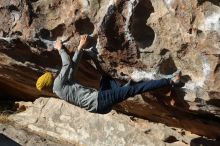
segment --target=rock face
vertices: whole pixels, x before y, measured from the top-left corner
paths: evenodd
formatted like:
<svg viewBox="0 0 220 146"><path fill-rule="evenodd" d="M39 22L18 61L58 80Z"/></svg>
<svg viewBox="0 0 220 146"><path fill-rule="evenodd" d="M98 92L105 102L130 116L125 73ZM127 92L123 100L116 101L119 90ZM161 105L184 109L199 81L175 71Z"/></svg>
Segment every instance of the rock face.
<svg viewBox="0 0 220 146"><path fill-rule="evenodd" d="M142 145L153 146L163 146L167 145L174 146L199 145L199 139L203 139L203 141L210 142L206 144L211 144L214 146L218 144L216 141L209 140L198 136L182 129L176 128L168 127L162 124L157 124L143 120L126 116L124 115L118 114L114 111L108 114L104 115L89 113L64 101L58 99L50 98L38 98L31 106L30 103L26 111L15 114L10 116L10 119L16 124L26 128L31 131L45 137L52 137L60 140L78 145L88 145L99 146L116 145L125 146L129 145L138 146ZM27 103L21 103L21 105L25 105Z"/></svg>
<svg viewBox="0 0 220 146"><path fill-rule="evenodd" d="M158 92L154 92L130 99L115 107L118 111L174 126L182 127L195 133L215 138L220 138L220 126L219 122L220 110L220 12L220 4L218 0L132 0L128 1L122 0L118 2L116 8L112 7L113 1L99 0L33 0L29 1L25 0L9 0L0 2L0 71L0 89L6 94L20 99L33 100L41 95L48 96L55 96L50 93L39 93L35 88L35 82L38 76L45 70L49 70L55 72L60 68L60 61L58 53L53 48L53 44L57 37L62 37L65 46L71 55L78 44L80 34L91 34L95 39L91 41L91 45L96 45L99 55L102 60L100 64L103 70L113 77L120 79L125 74L129 74L136 81L143 79L156 79L168 74L172 73L178 69L182 69L184 86L178 89L173 89L168 98L167 96L170 89ZM88 55L85 54L81 63L78 78L84 85L98 88L98 83L100 75L90 62Z"/></svg>
<svg viewBox="0 0 220 146"><path fill-rule="evenodd" d="M44 135L45 136L40 136L36 134L29 132L28 131L23 129L19 127L11 126L13 125L1 124L0 122L0 135L1 145L5 146L9 145L14 146L20 146L20 145L24 146L39 145L56 146L63 146L61 145L70 146L76 146L74 145L69 143L63 142L49 138L48 137Z"/></svg>

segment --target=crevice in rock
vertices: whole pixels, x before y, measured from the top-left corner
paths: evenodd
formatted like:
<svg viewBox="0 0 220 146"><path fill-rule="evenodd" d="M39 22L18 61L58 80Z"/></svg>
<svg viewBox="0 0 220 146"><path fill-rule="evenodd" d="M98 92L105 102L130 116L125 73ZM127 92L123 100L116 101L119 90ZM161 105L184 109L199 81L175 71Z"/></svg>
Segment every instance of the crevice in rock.
<svg viewBox="0 0 220 146"><path fill-rule="evenodd" d="M63 34L66 29L66 28L65 24L59 24L58 26L51 30L50 30L44 28L40 29L39 34L38 32L37 37L39 37L46 40L53 41L54 41L59 37L63 36Z"/></svg>
<svg viewBox="0 0 220 146"><path fill-rule="evenodd" d="M41 40L37 40L33 42L28 42L28 45L35 48L40 48L47 49L47 45L43 42Z"/></svg>
<svg viewBox="0 0 220 146"><path fill-rule="evenodd" d="M204 126L205 127L210 128L214 126L217 127L219 127L220 118L219 118L212 114L208 113L203 113L199 112L184 110L178 105L175 106L179 108L175 108L168 106L164 105L165 109L167 110L169 114L167 115L170 115L176 118L172 118L169 120L167 120L167 116L163 117L159 116L152 116L152 112L149 116L149 114L146 114L146 110L141 111L140 109L143 108L145 109L145 106L135 110L131 107L135 107L135 103L129 103L129 101L123 104L126 104L126 107L128 107L126 110L121 106L120 105L114 106L114 109L129 116L132 116L144 119L147 119L155 122L159 121L168 125L172 127L177 127L186 129L190 130L194 133L196 133L200 135L205 135L206 131L203 131L201 128L201 131L197 129L199 129ZM175 123L175 119L185 119L183 120L186 121L181 124L180 123L176 125ZM219 134L217 134L219 130L218 131L215 127L214 129L216 129L216 135L212 138L219 138ZM161 99L168 98L165 96L161 97L158 97ZM178 99L176 97L172 96L174 99ZM194 127L194 129L192 129L192 126L193 125ZM186 123L191 123L191 125L190 125ZM161 100L161 102L159 101L161 104L162 102ZM137 106L139 106L139 104L136 105ZM150 102L150 100L147 101Z"/></svg>
<svg viewBox="0 0 220 146"><path fill-rule="evenodd" d="M31 1L26 0L26 1L28 8L29 16L29 20L28 25L30 26L32 23L35 17L36 19L37 17L38 16L34 13L32 3L31 5Z"/></svg>
<svg viewBox="0 0 220 146"><path fill-rule="evenodd" d="M220 71L220 64L216 65L215 70L214 68L214 73L216 73Z"/></svg>
<svg viewBox="0 0 220 146"><path fill-rule="evenodd" d="M177 69L176 64L175 66L174 60L170 57L167 59L165 59L160 63L159 68L160 73L163 74L168 75L174 73Z"/></svg>
<svg viewBox="0 0 220 146"><path fill-rule="evenodd" d="M173 143L179 141L175 138L177 137L171 136L167 137L164 141L164 142L169 143Z"/></svg>
<svg viewBox="0 0 220 146"><path fill-rule="evenodd" d="M139 47L144 48L148 47L152 45L155 37L155 33L153 29L151 27L147 26L147 20L150 16L150 14L154 12L154 9L151 2L148 0L140 0L139 4L138 4L134 10L131 20L130 30L132 35L133 35L135 41L138 45Z"/></svg>
<svg viewBox="0 0 220 146"><path fill-rule="evenodd" d="M208 105L212 105L220 108L220 99L212 99L206 102Z"/></svg>
<svg viewBox="0 0 220 146"><path fill-rule="evenodd" d="M32 2L37 2L39 0L29 0Z"/></svg>
<svg viewBox="0 0 220 146"><path fill-rule="evenodd" d="M185 43L187 44L182 44L181 47L177 52L177 57L181 59L182 58L188 53L188 48L189 44Z"/></svg>
<svg viewBox="0 0 220 146"><path fill-rule="evenodd" d="M75 22L76 33L77 31L80 35L85 34L92 34L94 30L94 25L93 24L88 17L86 18L81 18Z"/></svg>
<svg viewBox="0 0 220 146"><path fill-rule="evenodd" d="M61 37L66 29L65 24L61 24L59 25L52 30L51 29L51 33L53 40L56 40L56 38Z"/></svg>
<svg viewBox="0 0 220 146"><path fill-rule="evenodd" d="M51 40L51 33L48 29L42 28L41 30L40 28L39 36L44 39Z"/></svg>
<svg viewBox="0 0 220 146"><path fill-rule="evenodd" d="M206 139L202 137L197 137L199 138L196 138L190 141L190 146L219 146L220 145L220 141L218 140Z"/></svg>
<svg viewBox="0 0 220 146"><path fill-rule="evenodd" d="M151 131L151 129L149 129L144 132L145 134L149 134Z"/></svg>
<svg viewBox="0 0 220 146"><path fill-rule="evenodd" d="M8 5L8 9L11 13L11 11L19 11L19 10L16 6L12 5L10 5L9 7Z"/></svg>
<svg viewBox="0 0 220 146"><path fill-rule="evenodd" d="M165 48L163 48L162 50L161 48L160 55L162 55L162 56L169 52L169 50Z"/></svg>
<svg viewBox="0 0 220 146"><path fill-rule="evenodd" d="M76 16L80 14L80 12L77 8L74 12L74 13Z"/></svg>
<svg viewBox="0 0 220 146"><path fill-rule="evenodd" d="M109 26L107 27L112 29L107 29L106 31L106 35L108 42L108 46L110 49L111 50L117 50L122 47L121 46L121 45L124 40L122 40L120 39L124 37L119 37L118 30L119 32L119 28L116 24L116 15L109 20L111 22L107 25Z"/></svg>
<svg viewBox="0 0 220 146"><path fill-rule="evenodd" d="M22 32L20 31L16 31L11 34L13 36L22 36Z"/></svg>
<svg viewBox="0 0 220 146"><path fill-rule="evenodd" d="M118 12L114 6L110 6L104 18L100 29L104 34L106 41L105 48L112 52L112 51L116 51L127 47L124 45L128 45L129 44L124 44L125 40L124 36L124 32L121 32L119 26L120 24L121 26L123 22L122 17Z"/></svg>
<svg viewBox="0 0 220 146"><path fill-rule="evenodd" d="M203 3L208 1L212 3L217 6L220 6L220 1L218 0L198 0L198 5L202 5Z"/></svg>

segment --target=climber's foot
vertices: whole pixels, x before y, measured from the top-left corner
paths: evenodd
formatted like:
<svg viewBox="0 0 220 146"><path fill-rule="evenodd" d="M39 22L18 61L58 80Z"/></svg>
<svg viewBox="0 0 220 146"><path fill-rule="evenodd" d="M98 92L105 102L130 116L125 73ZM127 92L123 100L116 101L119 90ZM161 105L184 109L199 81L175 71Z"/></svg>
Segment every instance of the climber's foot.
<svg viewBox="0 0 220 146"><path fill-rule="evenodd" d="M171 83L171 84L175 86L180 84L181 80L180 82L181 76L181 72L182 71L178 70L174 73L173 72L171 79L170 77Z"/></svg>

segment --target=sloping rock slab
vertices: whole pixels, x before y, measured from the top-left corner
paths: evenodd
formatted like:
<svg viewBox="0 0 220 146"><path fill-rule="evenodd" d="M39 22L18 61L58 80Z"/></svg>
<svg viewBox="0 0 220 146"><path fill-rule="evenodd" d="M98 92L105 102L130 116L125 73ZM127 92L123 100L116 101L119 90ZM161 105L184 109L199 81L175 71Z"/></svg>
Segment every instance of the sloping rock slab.
<svg viewBox="0 0 220 146"><path fill-rule="evenodd" d="M27 107L26 111L18 113L9 117L12 120L18 125L25 127L31 131L37 133L41 135L46 135L64 141L75 144L83 145L102 146L111 146L115 145L119 146L132 145L136 145L140 146L142 145L153 146L174 145L178 146L185 145L189 145L194 140L199 138L199 136L186 131L181 129L176 128L168 127L162 124L157 124L149 122L149 121L126 116L121 114L119 114L114 111L108 114L104 115L90 113L66 102L65 101L53 98L39 98L31 105ZM22 102L21 104L26 104Z"/></svg>
<svg viewBox="0 0 220 146"><path fill-rule="evenodd" d="M38 135L27 131L27 130L20 128L22 127L16 127L12 125L14 124L1 124L0 122L0 138L1 146L25 146L34 146L38 145L39 146L41 145L46 146L44 145L51 146L64 146L62 145L69 146L74 146L76 145L65 143L66 142L61 142L57 140L50 138L44 136L44 137Z"/></svg>

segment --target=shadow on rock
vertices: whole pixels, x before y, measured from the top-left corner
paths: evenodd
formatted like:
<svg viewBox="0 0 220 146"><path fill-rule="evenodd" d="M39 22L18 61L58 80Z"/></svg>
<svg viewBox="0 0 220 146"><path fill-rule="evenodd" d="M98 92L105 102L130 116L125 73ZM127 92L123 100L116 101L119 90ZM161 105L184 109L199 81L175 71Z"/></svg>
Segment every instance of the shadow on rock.
<svg viewBox="0 0 220 146"><path fill-rule="evenodd" d="M190 146L219 146L220 145L220 141L214 140L210 140L200 137L195 139L194 139L190 142Z"/></svg>
<svg viewBox="0 0 220 146"><path fill-rule="evenodd" d="M21 146L19 144L9 138L2 134L0 134L0 136L1 146Z"/></svg>

